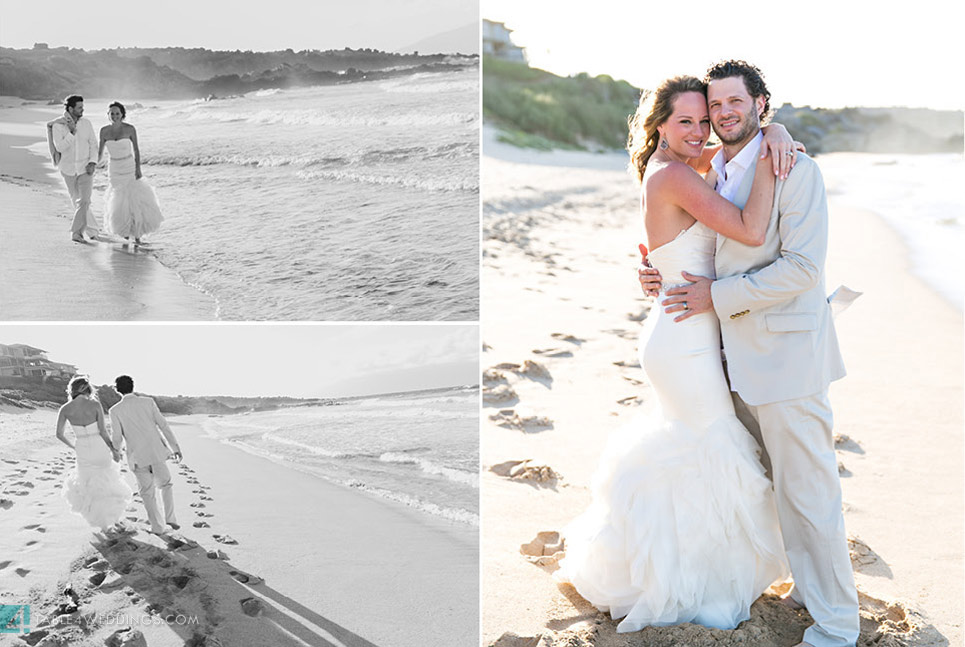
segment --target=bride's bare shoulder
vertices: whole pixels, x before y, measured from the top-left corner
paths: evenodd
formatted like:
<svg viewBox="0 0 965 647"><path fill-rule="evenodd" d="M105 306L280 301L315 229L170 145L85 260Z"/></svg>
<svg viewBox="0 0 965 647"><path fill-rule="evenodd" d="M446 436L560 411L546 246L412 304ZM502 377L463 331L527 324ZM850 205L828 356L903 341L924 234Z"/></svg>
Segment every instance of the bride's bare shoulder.
<svg viewBox="0 0 965 647"><path fill-rule="evenodd" d="M692 167L682 162L672 161L670 162L656 162L653 168L648 166L643 182L645 192L661 192L666 190L677 191L692 185L696 182L703 182L702 178Z"/></svg>

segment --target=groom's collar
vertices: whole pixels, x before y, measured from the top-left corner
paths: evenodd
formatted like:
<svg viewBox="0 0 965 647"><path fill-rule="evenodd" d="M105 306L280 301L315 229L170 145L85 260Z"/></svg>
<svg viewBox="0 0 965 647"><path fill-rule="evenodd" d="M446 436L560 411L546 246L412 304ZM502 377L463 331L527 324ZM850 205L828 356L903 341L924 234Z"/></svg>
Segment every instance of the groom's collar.
<svg viewBox="0 0 965 647"><path fill-rule="evenodd" d="M751 140L729 161L725 162L723 147L715 154L711 161L711 165L713 169L722 180L726 180L729 174L733 172L736 166L746 171L753 163L755 155L760 149L761 143L763 139L763 132L759 130L756 136Z"/></svg>
<svg viewBox="0 0 965 647"><path fill-rule="evenodd" d="M122 400L135 397L135 395L132 391L132 393L130 393L122 395Z"/></svg>

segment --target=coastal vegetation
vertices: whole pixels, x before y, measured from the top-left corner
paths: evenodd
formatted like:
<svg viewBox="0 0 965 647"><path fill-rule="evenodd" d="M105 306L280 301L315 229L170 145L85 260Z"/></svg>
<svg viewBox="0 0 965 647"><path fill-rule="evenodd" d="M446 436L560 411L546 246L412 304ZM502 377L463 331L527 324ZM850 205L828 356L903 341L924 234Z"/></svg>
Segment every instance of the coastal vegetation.
<svg viewBox="0 0 965 647"><path fill-rule="evenodd" d="M63 47L52 48L39 42L31 49L0 48L0 94L34 100L59 101L72 92L94 97L150 99L155 98L178 99L233 95L259 90L345 83L391 78L421 72L448 71L477 64L476 56L454 56L446 54L393 53L368 48L359 49L258 52L248 51L216 51L199 48L121 48L89 51Z"/></svg>
<svg viewBox="0 0 965 647"><path fill-rule="evenodd" d="M643 90L606 75L591 77L585 73L563 77L519 63L486 56L483 61L483 102L484 120L500 129L499 140L518 146L541 149L615 150L625 148L627 136L627 120L635 111ZM784 104L773 114L773 119L785 125L795 138L804 143L811 154L841 151L901 153L963 152L963 112L904 108L860 108L826 109Z"/></svg>

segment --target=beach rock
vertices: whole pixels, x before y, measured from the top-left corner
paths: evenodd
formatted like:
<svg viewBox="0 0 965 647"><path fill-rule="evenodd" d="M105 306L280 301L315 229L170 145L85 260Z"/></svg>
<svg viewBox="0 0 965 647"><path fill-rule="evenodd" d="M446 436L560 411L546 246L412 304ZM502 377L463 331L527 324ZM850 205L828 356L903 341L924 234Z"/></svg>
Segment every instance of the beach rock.
<svg viewBox="0 0 965 647"><path fill-rule="evenodd" d="M245 598L240 601L241 609L246 615L254 617L261 615L264 611L264 604L259 600L255 598Z"/></svg>
<svg viewBox="0 0 965 647"><path fill-rule="evenodd" d="M227 560L229 556L224 552L220 550L216 550L212 551L208 551L206 556L210 559L216 559Z"/></svg>
<svg viewBox="0 0 965 647"><path fill-rule="evenodd" d="M32 646L36 646L46 638L47 638L49 632L43 629L32 629L30 633L21 636L21 640L27 644Z"/></svg>
<svg viewBox="0 0 965 647"><path fill-rule="evenodd" d="M128 627L116 631L107 638L104 643L106 647L147 647L147 642L143 634L138 630Z"/></svg>
<svg viewBox="0 0 965 647"><path fill-rule="evenodd" d="M213 534L213 538L217 541L224 544L229 544L233 545L238 543L238 541L228 535Z"/></svg>
<svg viewBox="0 0 965 647"><path fill-rule="evenodd" d="M100 585L107 577L107 572L99 572L90 576L89 580L95 587Z"/></svg>

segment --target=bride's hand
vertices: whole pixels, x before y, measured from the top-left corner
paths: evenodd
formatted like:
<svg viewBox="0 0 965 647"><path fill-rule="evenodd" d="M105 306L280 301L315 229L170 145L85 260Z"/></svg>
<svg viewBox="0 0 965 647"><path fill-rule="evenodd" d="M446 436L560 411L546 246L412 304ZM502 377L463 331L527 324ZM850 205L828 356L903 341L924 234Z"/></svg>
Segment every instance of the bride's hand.
<svg viewBox="0 0 965 647"><path fill-rule="evenodd" d="M796 162L798 147L784 126L778 123L772 123L762 128L764 135L761 147L761 159L766 158L769 151L771 156L771 162L774 174L781 179L785 179ZM803 144L799 147L803 148Z"/></svg>

